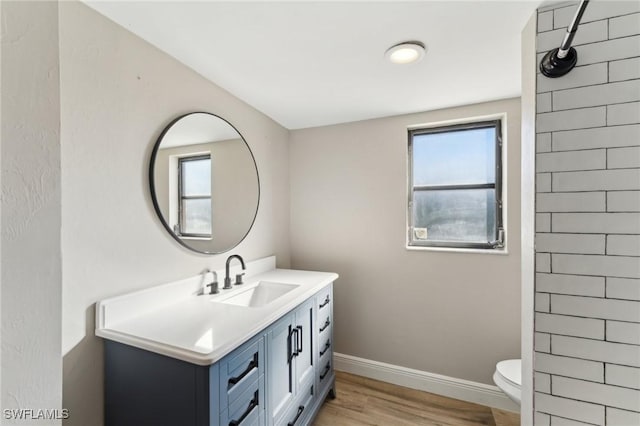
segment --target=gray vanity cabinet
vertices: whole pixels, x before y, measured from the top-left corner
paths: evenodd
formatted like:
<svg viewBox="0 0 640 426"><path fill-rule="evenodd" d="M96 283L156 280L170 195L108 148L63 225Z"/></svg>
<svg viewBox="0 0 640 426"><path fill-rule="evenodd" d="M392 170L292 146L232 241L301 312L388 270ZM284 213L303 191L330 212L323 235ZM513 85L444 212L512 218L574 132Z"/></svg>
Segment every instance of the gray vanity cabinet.
<svg viewBox="0 0 640 426"><path fill-rule="evenodd" d="M110 340L105 340L105 426L295 426L308 425L319 409L327 395L335 397L331 342L332 326L332 283L324 288L262 331L258 333L217 362L209 366L200 366Z"/></svg>

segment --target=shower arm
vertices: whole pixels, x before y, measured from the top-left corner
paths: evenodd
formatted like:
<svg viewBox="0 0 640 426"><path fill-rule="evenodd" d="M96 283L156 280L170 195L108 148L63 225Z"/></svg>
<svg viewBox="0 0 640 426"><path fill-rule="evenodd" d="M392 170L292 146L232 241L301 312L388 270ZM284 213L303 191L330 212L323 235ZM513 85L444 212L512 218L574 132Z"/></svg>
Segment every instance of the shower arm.
<svg viewBox="0 0 640 426"><path fill-rule="evenodd" d="M568 28L560 47L549 51L543 58L540 63L540 70L543 75L550 78L555 78L563 76L572 70L577 62L577 53L575 49L570 46L577 31L581 19L590 0L581 0L577 11L571 23Z"/></svg>
<svg viewBox="0 0 640 426"><path fill-rule="evenodd" d="M558 58L565 58L569 52L574 37L577 31L580 21L589 2L589 0L582 0L576 13L571 23L568 28L557 54Z"/></svg>

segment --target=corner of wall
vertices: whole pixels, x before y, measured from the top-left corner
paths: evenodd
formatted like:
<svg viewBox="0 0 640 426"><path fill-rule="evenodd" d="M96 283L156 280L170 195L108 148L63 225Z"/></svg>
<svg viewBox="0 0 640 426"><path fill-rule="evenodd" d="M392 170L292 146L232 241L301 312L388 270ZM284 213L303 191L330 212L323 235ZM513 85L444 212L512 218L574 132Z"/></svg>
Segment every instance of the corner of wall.
<svg viewBox="0 0 640 426"><path fill-rule="evenodd" d="M4 409L47 409L60 411L62 403L61 314L62 281L61 272L60 219L60 94L58 40L58 1L48 2L2 2L1 14L2 28L2 111L1 180L2 198L0 206L2 213L1 263L2 377L1 400ZM36 420L28 417L20 420L18 415L7 414L3 412L3 424L24 424L24 420ZM56 416L47 424L60 424L60 419Z"/></svg>
<svg viewBox="0 0 640 426"><path fill-rule="evenodd" d="M537 13L534 13L522 31L521 40L522 68L521 125L521 256L522 260L521 283L522 288L521 297L521 348L522 370L521 401L521 425L533 425L533 346L534 324L534 269L535 205L535 88L536 70L535 65L536 55L535 48L537 17Z"/></svg>

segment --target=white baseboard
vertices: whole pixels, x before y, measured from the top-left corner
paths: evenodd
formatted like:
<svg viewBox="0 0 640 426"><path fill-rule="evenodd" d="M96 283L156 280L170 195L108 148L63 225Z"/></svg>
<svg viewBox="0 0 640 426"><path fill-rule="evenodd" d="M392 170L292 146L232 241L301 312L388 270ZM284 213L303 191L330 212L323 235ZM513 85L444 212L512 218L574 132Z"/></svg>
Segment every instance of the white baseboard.
<svg viewBox="0 0 640 426"><path fill-rule="evenodd" d="M377 380L457 399L497 408L514 412L519 412L519 407L506 396L498 387L476 382L446 376L366 359L339 353L334 353L334 370L355 374Z"/></svg>

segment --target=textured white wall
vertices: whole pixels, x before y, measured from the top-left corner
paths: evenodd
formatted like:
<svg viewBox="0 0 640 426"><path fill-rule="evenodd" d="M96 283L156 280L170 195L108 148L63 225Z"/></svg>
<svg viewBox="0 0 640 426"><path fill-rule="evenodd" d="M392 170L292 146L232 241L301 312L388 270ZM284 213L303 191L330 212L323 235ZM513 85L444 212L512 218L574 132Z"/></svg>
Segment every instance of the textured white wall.
<svg viewBox="0 0 640 426"><path fill-rule="evenodd" d="M2 192L1 211L2 251L1 255L2 329L2 380L1 397L3 409L60 409L62 399L61 320L60 175L60 135L58 33L58 6L56 2L2 2L2 118L1 173ZM60 424L57 420L18 421L3 419L2 424Z"/></svg>
<svg viewBox="0 0 640 426"><path fill-rule="evenodd" d="M578 56L577 66L568 74L556 80L537 75L536 242L535 349L535 425L586 424L617 426L640 425L640 2L590 2L574 41ZM538 61L547 50L557 47L576 10L576 4L553 6L539 10L537 43Z"/></svg>
<svg viewBox="0 0 640 426"><path fill-rule="evenodd" d="M60 30L62 174L63 326L62 347L64 358L64 405L72 411L69 425L101 425L103 417L103 380L102 343L94 335L94 303L100 299L196 274L206 267L221 268L227 255L210 256L198 255L179 246L167 233L156 216L149 195L147 176L150 151L162 129L176 116L192 111L208 111L227 119L240 131L253 151L258 165L261 188L259 212L253 229L245 241L233 251L249 259L275 254L281 267L289 267L288 131L257 111L145 42L80 3L63 1L60 5Z"/></svg>
<svg viewBox="0 0 640 426"><path fill-rule="evenodd" d="M291 132L291 224L292 264L294 268L336 271L341 275L335 287L336 352L468 380L491 384L496 361L520 357L520 107L519 98L449 109L296 131ZM410 251L405 248L407 199L407 126L495 114L507 113L506 139L508 255L429 251Z"/></svg>
<svg viewBox="0 0 640 426"><path fill-rule="evenodd" d="M3 48L0 42L0 166L2 159L2 133L1 127L2 117L2 104L1 97L3 96L2 83L2 52ZM2 330L1 328L2 324L2 260L2 238L0 238L0 340L1 342ZM2 350L0 347L0 393L2 388ZM2 2L0 2L0 27L2 24ZM0 201L0 228L1 230L2 214L2 204ZM0 396L0 411L3 409L4 405L2 396ZM0 171L0 187L1 189L2 178L2 174ZM4 33L4 29L0 29L0 33Z"/></svg>

